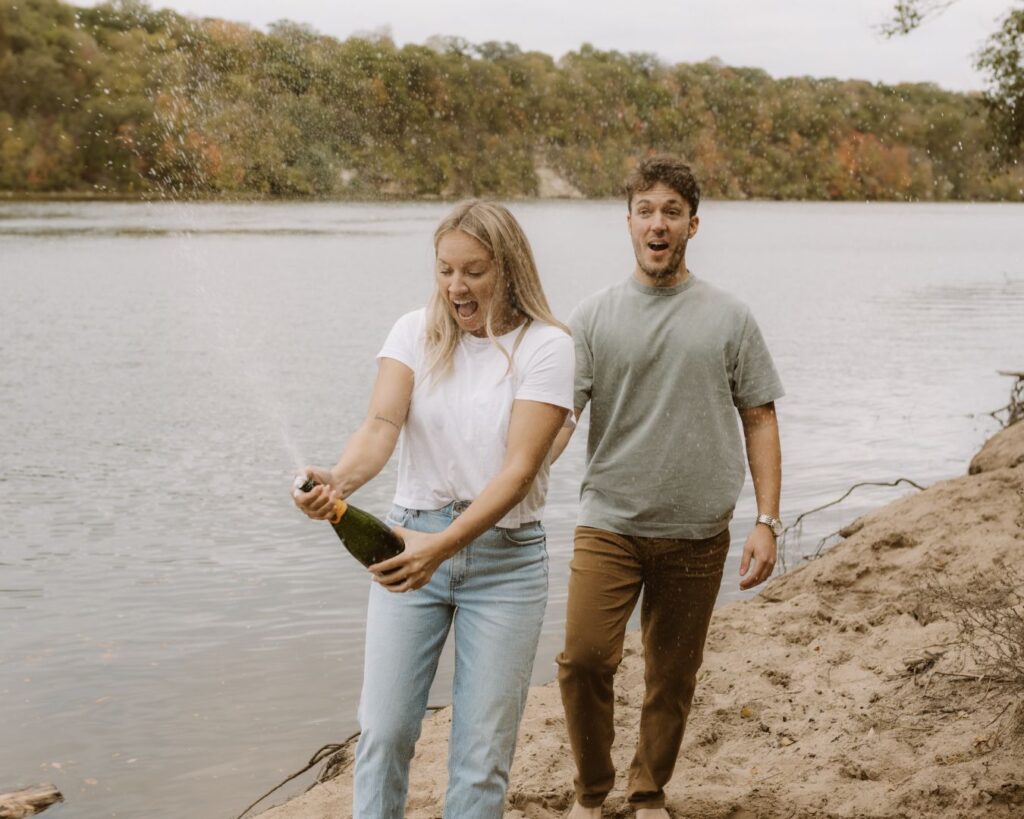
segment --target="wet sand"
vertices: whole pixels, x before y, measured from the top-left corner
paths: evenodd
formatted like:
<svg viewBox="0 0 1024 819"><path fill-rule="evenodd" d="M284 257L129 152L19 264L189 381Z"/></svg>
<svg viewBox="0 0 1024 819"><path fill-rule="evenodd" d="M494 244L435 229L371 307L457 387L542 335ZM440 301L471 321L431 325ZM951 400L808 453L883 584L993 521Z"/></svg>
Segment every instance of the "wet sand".
<svg viewBox="0 0 1024 819"><path fill-rule="evenodd" d="M935 589L936 583L968 598L989 599L1024 580L1020 559L1024 552L1024 422L996 434L972 461L968 473L906 496L845 526L842 540L823 555L768 583L757 597L719 608L713 620L693 709L674 777L666 791L671 815L696 819L745 819L781 817L1024 817L1024 696L1011 682L983 675L959 631L950 598ZM555 819L571 804L573 768L556 684L531 689L512 776L506 819ZM632 816L622 798L622 778L632 756L643 693L643 657L638 635L631 634L617 678L615 761L621 777L605 806L605 817ZM412 769L407 818L425 819L442 816L450 710L427 716ZM338 776L261 815L266 819L325 819L351 815L351 753Z"/></svg>

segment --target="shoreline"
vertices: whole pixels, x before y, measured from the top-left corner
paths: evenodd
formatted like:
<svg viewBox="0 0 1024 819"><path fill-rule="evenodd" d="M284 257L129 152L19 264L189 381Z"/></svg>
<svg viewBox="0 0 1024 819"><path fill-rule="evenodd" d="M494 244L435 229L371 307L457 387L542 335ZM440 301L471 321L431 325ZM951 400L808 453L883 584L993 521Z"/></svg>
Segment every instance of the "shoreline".
<svg viewBox="0 0 1024 819"><path fill-rule="evenodd" d="M369 205L434 203L453 204L473 196L453 197L438 195L411 196L398 194L387 194L374 197L350 196L281 196L251 192L225 193L205 195L196 193L174 196L155 191L125 192L56 191L51 192L0 191L0 203L78 203L82 202L204 204L292 204L303 203L365 204ZM889 204L933 205L1024 205L1024 199L993 198L989 199L918 199L910 197L868 199L858 198L836 199L771 198L749 197L718 198L708 197L701 202L784 203L805 204L809 203L842 205L857 204L866 205ZM548 202L620 202L623 197L594 197L567 195L519 195L497 196L481 194L481 198L513 203Z"/></svg>
<svg viewBox="0 0 1024 819"><path fill-rule="evenodd" d="M666 791L669 813L701 819L773 817L1011 817L1024 815L1024 704L1015 685L979 673L937 582L970 596L1011 573L1024 545L1024 422L992 435L962 476L941 481L916 494L905 496L853 521L841 531L842 540L819 557L769 582L757 597L724 605L714 615L693 707L675 774ZM555 819L571 804L573 770L556 683L531 688L512 774L506 819ZM605 806L605 817L633 816L624 803L622 775L632 754L643 691L643 660L637 633L631 633L616 678L616 741L612 752L620 777ZM450 707L426 716L412 767L407 818L439 817L444 794ZM259 815L263 819L317 819L351 814L351 745L336 762L337 776Z"/></svg>

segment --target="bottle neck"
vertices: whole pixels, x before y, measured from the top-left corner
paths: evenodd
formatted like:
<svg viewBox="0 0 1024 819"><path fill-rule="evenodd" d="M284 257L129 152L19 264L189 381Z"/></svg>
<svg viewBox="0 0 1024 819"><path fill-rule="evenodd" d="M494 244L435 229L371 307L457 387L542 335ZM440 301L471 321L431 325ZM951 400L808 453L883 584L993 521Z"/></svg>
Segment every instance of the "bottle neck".
<svg viewBox="0 0 1024 819"><path fill-rule="evenodd" d="M328 519L331 524L337 524L345 514L348 508L347 502L341 499L337 499L335 503L335 508L333 513L329 519Z"/></svg>

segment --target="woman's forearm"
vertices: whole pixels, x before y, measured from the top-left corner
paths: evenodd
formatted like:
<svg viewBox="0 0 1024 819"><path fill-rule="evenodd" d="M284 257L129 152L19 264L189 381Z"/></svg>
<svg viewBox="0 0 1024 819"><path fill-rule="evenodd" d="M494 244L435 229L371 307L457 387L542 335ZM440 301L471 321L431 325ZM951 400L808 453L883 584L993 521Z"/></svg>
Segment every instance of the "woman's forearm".
<svg viewBox="0 0 1024 819"><path fill-rule="evenodd" d="M506 465L487 485L481 493L471 504L441 535L439 542L443 550L444 560L453 555L495 524L527 496L537 471L528 472L513 465Z"/></svg>
<svg viewBox="0 0 1024 819"><path fill-rule="evenodd" d="M532 401L517 401L514 405L505 460L500 470L488 483L467 509L438 537L438 546L446 558L454 554L496 523L526 497L539 470L549 456L553 442L566 417L566 410L556 406Z"/></svg>
<svg viewBox="0 0 1024 819"><path fill-rule="evenodd" d="M389 460L394 450L407 415L414 384L413 371L406 365L394 359L384 358L380 362L376 380L365 420L351 437L334 467L330 470L332 487L342 498L347 497L378 474Z"/></svg>
<svg viewBox="0 0 1024 819"><path fill-rule="evenodd" d="M378 474L388 462L397 444L399 430L391 421L378 417L366 419L348 441L336 465L330 470L335 491L343 498L347 497Z"/></svg>

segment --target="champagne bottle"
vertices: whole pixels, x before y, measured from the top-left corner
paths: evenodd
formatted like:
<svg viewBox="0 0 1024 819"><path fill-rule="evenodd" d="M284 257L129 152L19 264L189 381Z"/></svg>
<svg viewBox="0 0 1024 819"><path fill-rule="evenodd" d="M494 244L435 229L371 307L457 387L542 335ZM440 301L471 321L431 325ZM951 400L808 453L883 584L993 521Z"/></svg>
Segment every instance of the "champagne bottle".
<svg viewBox="0 0 1024 819"><path fill-rule="evenodd" d="M367 567L395 556L404 551L405 544L388 526L373 515L338 498L333 516L329 520L346 549L361 563ZM299 487L299 492L310 492L318 483L312 478L308 478Z"/></svg>

